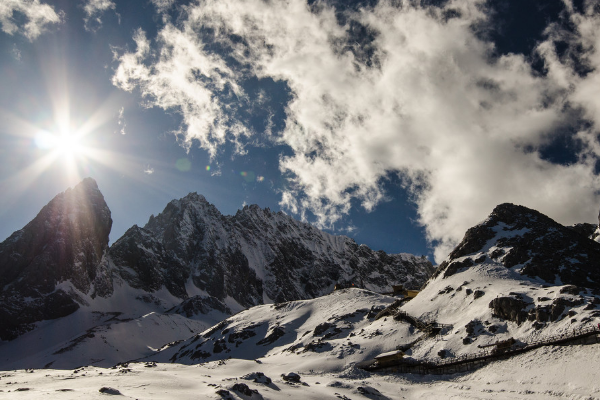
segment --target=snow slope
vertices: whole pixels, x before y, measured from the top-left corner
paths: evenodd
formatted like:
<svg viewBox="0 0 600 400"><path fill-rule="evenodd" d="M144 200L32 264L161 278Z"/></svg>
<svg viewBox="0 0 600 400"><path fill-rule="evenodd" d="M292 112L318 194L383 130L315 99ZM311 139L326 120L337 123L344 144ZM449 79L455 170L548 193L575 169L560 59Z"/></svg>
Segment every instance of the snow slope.
<svg viewBox="0 0 600 400"><path fill-rule="evenodd" d="M132 363L112 369L88 367L71 370L52 369L7 371L0 374L0 396L4 399L106 399L108 394L99 392L103 388L117 390L121 395L115 398L132 399L247 399L288 399L293 400L356 399L518 399L541 400L553 399L590 400L600 399L600 385L597 377L600 366L600 344L586 346L546 347L506 360L495 362L472 373L426 376L409 374L399 375L376 374L349 368L339 372L310 371L294 363L273 357L256 361L231 359L194 365L170 364ZM295 371L300 375L301 383L287 383L280 375ZM272 380L270 384L254 382L251 374L260 372ZM248 396L238 391L240 382L258 393ZM227 390L228 395L222 396L217 392Z"/></svg>
<svg viewBox="0 0 600 400"><path fill-rule="evenodd" d="M359 289L344 289L320 298L253 307L228 318L215 326L184 341L168 347L146 360L190 364L228 358L248 359L271 358L289 359L295 365L322 371L339 371L351 365L395 348L401 342L414 335L409 324L401 322L384 320L374 321L377 312L394 302L394 298Z"/></svg>
<svg viewBox="0 0 600 400"><path fill-rule="evenodd" d="M193 310L196 314L187 314L176 308L182 303L165 289L151 294L139 289L133 288L126 282L116 279L113 295L108 298L98 297L94 299L78 291L68 282L64 282L59 286L67 292L74 293L83 305L75 312L63 318L38 322L37 328L11 341L0 342L0 369L5 370L20 368L41 368L45 366L57 368L74 368L81 365L112 366L117 363L150 355L166 343L183 339L197 332L202 331L226 318L232 312L223 310L224 306L219 307L222 311L212 308L204 310Z"/></svg>

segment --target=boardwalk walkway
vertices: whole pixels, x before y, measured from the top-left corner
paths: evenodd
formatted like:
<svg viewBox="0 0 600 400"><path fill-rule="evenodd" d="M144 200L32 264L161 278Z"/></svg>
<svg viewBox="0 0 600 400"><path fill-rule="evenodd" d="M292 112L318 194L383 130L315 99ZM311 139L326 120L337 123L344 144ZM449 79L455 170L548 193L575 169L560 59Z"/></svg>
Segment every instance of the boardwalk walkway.
<svg viewBox="0 0 600 400"><path fill-rule="evenodd" d="M599 341L600 330L595 326L590 326L585 328L572 330L559 335L549 336L542 339L503 350L492 348L476 353L464 355L456 358L452 358L441 360L434 362L419 362L411 363L401 360L391 365L390 364L380 365L374 360L361 363L356 366L368 370L386 370L391 372L410 373L433 374L448 374L469 371L484 365L494 360L503 359L535 349L543 346L554 345L598 343Z"/></svg>

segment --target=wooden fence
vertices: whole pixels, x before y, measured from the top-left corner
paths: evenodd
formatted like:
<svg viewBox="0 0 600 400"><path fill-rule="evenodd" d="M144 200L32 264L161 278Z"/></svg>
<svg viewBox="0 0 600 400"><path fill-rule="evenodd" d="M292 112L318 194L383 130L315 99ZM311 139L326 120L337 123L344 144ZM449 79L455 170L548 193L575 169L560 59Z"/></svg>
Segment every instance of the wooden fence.
<svg viewBox="0 0 600 400"><path fill-rule="evenodd" d="M391 372L408 373L431 374L448 374L469 371L482 366L492 361L506 358L529 351L544 346L583 343L598 343L599 339L600 329L595 326L589 326L585 328L576 329L556 335L550 336L528 343L517 345L509 349L503 349L500 351L495 348L489 348L483 351L477 353L467 354L454 358L449 358L431 362L415 362L411 363L401 360L394 365L380 365L374 360L361 363L356 366L368 370L388 370Z"/></svg>

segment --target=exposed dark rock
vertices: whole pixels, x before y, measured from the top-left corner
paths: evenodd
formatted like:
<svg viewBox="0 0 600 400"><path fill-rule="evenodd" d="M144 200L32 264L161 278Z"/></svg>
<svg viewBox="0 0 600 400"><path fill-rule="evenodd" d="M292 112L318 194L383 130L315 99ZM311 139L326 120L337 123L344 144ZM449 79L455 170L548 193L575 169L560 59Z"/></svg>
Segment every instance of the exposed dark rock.
<svg viewBox="0 0 600 400"><path fill-rule="evenodd" d="M462 261L458 261L448 262L444 261L438 268L434 276L440 272L444 271L444 276L445 278L455 274L460 270L468 268L474 265L473 260L469 258L467 258Z"/></svg>
<svg viewBox="0 0 600 400"><path fill-rule="evenodd" d="M326 322L320 324L314 329L313 334L313 336L319 336L326 332L328 329L334 326L333 324Z"/></svg>
<svg viewBox="0 0 600 400"><path fill-rule="evenodd" d="M537 321L532 324L532 326L537 330L538 330L542 329L545 325L544 323L538 322Z"/></svg>
<svg viewBox="0 0 600 400"><path fill-rule="evenodd" d="M438 295L441 295L449 293L453 291L455 289L451 286L446 286L446 287L438 292Z"/></svg>
<svg viewBox="0 0 600 400"><path fill-rule="evenodd" d="M109 387L103 387L99 389L99 391L100 393L112 395L122 395L122 393L117 389L116 389Z"/></svg>
<svg viewBox="0 0 600 400"><path fill-rule="evenodd" d="M224 389L220 389L215 392L215 393L219 395L222 399L229 400L233 400L233 398L231 394L228 390Z"/></svg>
<svg viewBox="0 0 600 400"><path fill-rule="evenodd" d="M240 393L246 396L251 396L254 394L259 394L258 390L252 389L251 389L244 383L235 383L231 388L231 390L235 392Z"/></svg>
<svg viewBox="0 0 600 400"><path fill-rule="evenodd" d="M213 348L213 353L218 354L216 353L220 353L228 349L227 347L224 339L219 339L215 341Z"/></svg>
<svg viewBox="0 0 600 400"><path fill-rule="evenodd" d="M258 345L268 345L273 343L284 335L285 335L285 331L282 327L277 326L270 330L270 331L265 338L261 339L257 344Z"/></svg>
<svg viewBox="0 0 600 400"><path fill-rule="evenodd" d="M226 314L233 313L224 303L225 298L231 298L244 307L259 305L268 297L282 304L287 301L312 298L329 293L336 282L348 286L364 286L382 292L392 284L403 284L407 287L420 287L431 275L433 267L427 259L406 254L388 254L357 244L350 238L330 235L280 212L276 213L254 206L245 207L233 216L224 216L200 194L192 193L181 199L171 201L159 215L151 217L145 227L133 226L108 249L108 237L112 223L110 212L95 182L88 178L72 189L58 195L26 226L12 235L0 245L0 340L10 340L34 328L37 321L65 316L77 309L85 295L107 297L113 294L113 277L147 293L138 295L139 300L161 307L164 302L154 293L164 288L184 303L169 311L191 317L216 311ZM189 298L186 286L190 282L208 295ZM69 281L75 290L56 291L56 284ZM275 340L282 331L275 329L268 340Z"/></svg>
<svg viewBox="0 0 600 400"><path fill-rule="evenodd" d="M472 320L467 324L465 325L466 331L468 335L473 335L471 334L475 333L476 329L481 328L481 321L477 320Z"/></svg>
<svg viewBox="0 0 600 400"><path fill-rule="evenodd" d="M360 386L356 388L358 392L368 398L379 398L386 399L386 397L381 394L381 392L376 389L372 387L367 386L361 387L363 386Z"/></svg>
<svg viewBox="0 0 600 400"><path fill-rule="evenodd" d="M581 288L574 285L566 285L560 289L560 293L562 294L566 294L579 295L580 292L586 290L583 288Z"/></svg>
<svg viewBox="0 0 600 400"><path fill-rule="evenodd" d="M490 255L490 259L491 258L495 260L499 258L505 254L505 250L503 249L494 249Z"/></svg>
<svg viewBox="0 0 600 400"><path fill-rule="evenodd" d="M75 187L58 195L45 206L36 217L22 229L15 232L0 245L0 288L7 286L4 290L16 290L26 296L51 293L55 288L56 284L68 280L72 282L75 288L85 293L89 291L96 277L96 269L108 245L108 237L112 224L111 214L94 180L88 177Z"/></svg>
<svg viewBox="0 0 600 400"><path fill-rule="evenodd" d="M485 292L482 290L475 290L473 294L473 298L476 299L480 298L480 297L484 296Z"/></svg>
<svg viewBox="0 0 600 400"><path fill-rule="evenodd" d="M534 320L538 322L546 322L550 320L552 313L552 306L550 305L546 305L542 306L538 306L530 310L528 319L530 320Z"/></svg>
<svg viewBox="0 0 600 400"><path fill-rule="evenodd" d="M248 380L252 380L253 382L268 385L272 383L272 380L262 372L253 372L243 376L242 379Z"/></svg>
<svg viewBox="0 0 600 400"><path fill-rule="evenodd" d="M523 310L529 305L522 300L511 297L499 297L494 299L490 302L489 306L493 311L494 316L521 324L527 320L527 312Z"/></svg>
<svg viewBox="0 0 600 400"><path fill-rule="evenodd" d="M554 298L553 304L558 305L562 305L566 306L573 307L581 305L585 302L583 297L579 297L574 299L572 298L563 297L559 297L555 299Z"/></svg>
<svg viewBox="0 0 600 400"><path fill-rule="evenodd" d="M573 230L582 236L589 238L592 236L598 227L599 226L595 224L585 223L580 223L567 227Z"/></svg>
<svg viewBox="0 0 600 400"><path fill-rule="evenodd" d="M299 383L301 380L301 376L293 372L291 372L287 374L282 374L281 376L284 381L289 382Z"/></svg>
<svg viewBox="0 0 600 400"><path fill-rule="evenodd" d="M251 325L253 326L246 327L240 331L233 332L229 335L228 340L229 343L233 343L239 341L247 340L249 338L256 336L256 334L255 329L259 327L261 325ZM226 333L222 333L222 334L226 334L228 332L222 331Z"/></svg>
<svg viewBox="0 0 600 400"><path fill-rule="evenodd" d="M473 261L475 262L473 263L478 264L482 263L487 259L486 255L482 255Z"/></svg>

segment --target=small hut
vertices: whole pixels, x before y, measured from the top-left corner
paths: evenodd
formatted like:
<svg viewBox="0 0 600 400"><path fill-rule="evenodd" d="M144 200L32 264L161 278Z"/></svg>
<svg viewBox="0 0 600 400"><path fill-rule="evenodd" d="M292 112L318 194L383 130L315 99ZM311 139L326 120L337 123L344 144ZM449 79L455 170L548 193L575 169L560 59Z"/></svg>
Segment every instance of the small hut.
<svg viewBox="0 0 600 400"><path fill-rule="evenodd" d="M383 353L375 357L377 364L382 367L396 365L399 361L403 359L405 353L401 350L396 350L384 353Z"/></svg>

